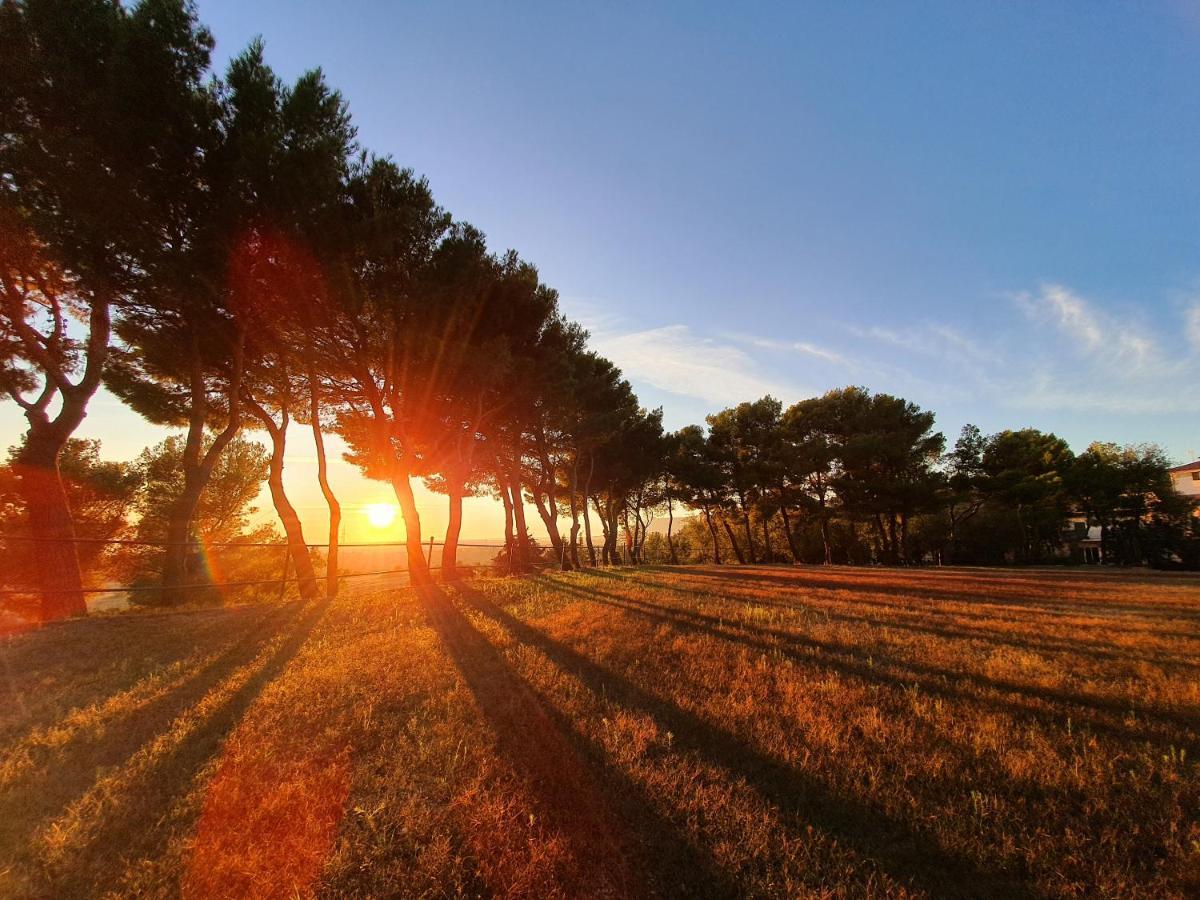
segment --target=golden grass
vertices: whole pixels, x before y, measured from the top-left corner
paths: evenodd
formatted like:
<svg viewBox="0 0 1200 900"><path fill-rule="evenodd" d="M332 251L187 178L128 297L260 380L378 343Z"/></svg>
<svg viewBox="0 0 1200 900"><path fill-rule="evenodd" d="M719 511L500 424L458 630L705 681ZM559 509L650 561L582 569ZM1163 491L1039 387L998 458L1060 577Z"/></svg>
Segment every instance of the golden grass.
<svg viewBox="0 0 1200 900"><path fill-rule="evenodd" d="M1195 896L1200 887L1200 579L1144 573L696 567L626 570L479 581L455 589L372 593L308 607L291 604L163 615L129 614L53 626L0 644L0 896L385 896L633 897L638 896Z"/></svg>

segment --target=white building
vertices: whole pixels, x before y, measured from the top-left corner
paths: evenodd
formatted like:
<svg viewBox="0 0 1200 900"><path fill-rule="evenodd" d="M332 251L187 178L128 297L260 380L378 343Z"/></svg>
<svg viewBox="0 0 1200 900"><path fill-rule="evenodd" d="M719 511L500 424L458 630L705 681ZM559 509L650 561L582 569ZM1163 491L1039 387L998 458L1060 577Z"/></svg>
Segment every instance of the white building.
<svg viewBox="0 0 1200 900"><path fill-rule="evenodd" d="M1177 491L1184 496L1200 500L1200 459L1193 462L1171 468L1169 472Z"/></svg>

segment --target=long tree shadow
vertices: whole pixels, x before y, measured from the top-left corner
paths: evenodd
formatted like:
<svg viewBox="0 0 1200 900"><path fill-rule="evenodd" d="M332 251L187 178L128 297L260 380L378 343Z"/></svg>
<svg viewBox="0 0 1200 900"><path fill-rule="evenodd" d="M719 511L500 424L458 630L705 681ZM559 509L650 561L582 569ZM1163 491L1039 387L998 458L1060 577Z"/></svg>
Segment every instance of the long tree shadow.
<svg viewBox="0 0 1200 900"><path fill-rule="evenodd" d="M1200 622L1200 605L1169 603L1135 604L1110 602L1102 597L1095 600L1095 608L1089 609L1086 601L1077 602L1048 600L1043 590L1013 591L1007 596L990 597L980 593L982 586L973 582L969 588L953 589L936 584L933 578L908 584L859 576L841 578L821 576L805 569L771 570L748 570L738 567L724 572L701 568L688 568L685 576L727 581L755 582L775 586L785 583L790 591L806 588L838 591L867 591L916 599L940 599L971 605L1001 606L1014 607L1049 616L1092 616L1118 614L1147 620L1176 619ZM1163 632L1167 634L1195 638L1195 632ZM1010 586L998 584L1008 590Z"/></svg>
<svg viewBox="0 0 1200 900"><path fill-rule="evenodd" d="M501 652L465 617L449 596L434 586L420 589L429 622L438 633L493 732L505 760L534 793L540 817L565 837L578 870L558 873L566 896L629 897L640 895L734 897L737 889L708 856L695 849L677 829L657 812L640 787L591 748L536 691L509 666ZM468 597L468 588L458 587L458 596Z"/></svg>
<svg viewBox="0 0 1200 900"><path fill-rule="evenodd" d="M1067 653L1107 660L1146 663L1172 668L1200 669L1200 661L1177 659L1164 660L1159 656L1128 651L1116 645L1098 643L1090 638L1049 640L1028 636L1016 636L985 627L956 627L912 621L906 618L879 618L868 615L835 611L825 604L813 601L798 594L789 594L787 600L766 599L760 595L719 592L700 592L663 579L651 577L635 581L625 578L618 578L623 584L645 586L694 599L700 594L718 601L748 603L753 605L796 612L803 611L831 620L930 635L951 640L970 640L997 646L1051 653ZM900 603L860 599L854 601L874 609L892 610L900 614L927 614L929 610L917 610ZM1200 643L1200 630L1193 638Z"/></svg>
<svg viewBox="0 0 1200 900"><path fill-rule="evenodd" d="M895 881L934 895L971 897L992 896L1009 898L1035 896L1024 875L990 868L973 859L940 846L935 839L856 796L836 790L823 781L764 754L748 742L664 698L652 694L570 648L499 607L475 590L464 594L471 605L503 627L518 640L541 651L555 664L577 676L594 693L615 699L621 705L652 718L671 732L678 746L746 781L800 830L809 823L878 864ZM552 582L555 589L564 586L558 581Z"/></svg>
<svg viewBox="0 0 1200 900"><path fill-rule="evenodd" d="M1125 724L1123 717L1132 710L1127 704L1093 697L907 661L880 652L831 641L821 640L790 631L762 627L741 621L656 604L555 580L554 588L666 624L748 646L766 653L779 653L801 664L816 664L868 682L896 686L915 685L927 693L952 700L969 700L1058 727L1062 720L1061 713L1036 705L1040 703L1062 704L1075 707L1076 725L1085 724L1093 731L1123 740L1148 741L1165 745L1183 743L1187 749L1200 748L1200 740L1188 745L1185 735L1196 735L1200 717L1155 709L1136 710L1148 727ZM1015 695L1016 699L984 697L956 685L967 684L977 689Z"/></svg>
<svg viewBox="0 0 1200 900"><path fill-rule="evenodd" d="M47 896L93 896L98 886L116 884L123 869L132 861L159 858L172 839L178 837L181 824L168 814L177 801L197 789L196 779L219 752L224 741L263 690L278 677L299 651L329 607L328 600L288 609L277 627L244 636L213 666L164 706L150 711L137 728L137 737L147 737L126 760L140 762L124 784L101 788L99 782L82 795L68 801L60 819L79 832L54 863L43 866L40 876ZM92 769L91 774L100 778L110 771L122 776L121 769ZM185 812L188 821L199 814L199 803Z"/></svg>

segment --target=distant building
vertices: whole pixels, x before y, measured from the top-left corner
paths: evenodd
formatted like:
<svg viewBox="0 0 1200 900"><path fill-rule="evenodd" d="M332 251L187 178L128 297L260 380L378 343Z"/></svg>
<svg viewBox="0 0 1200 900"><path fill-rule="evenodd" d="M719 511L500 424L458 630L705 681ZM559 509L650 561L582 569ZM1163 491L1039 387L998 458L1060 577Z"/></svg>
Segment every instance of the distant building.
<svg viewBox="0 0 1200 900"><path fill-rule="evenodd" d="M1200 459L1189 463L1174 467L1168 470L1177 491L1184 496L1200 500Z"/></svg>

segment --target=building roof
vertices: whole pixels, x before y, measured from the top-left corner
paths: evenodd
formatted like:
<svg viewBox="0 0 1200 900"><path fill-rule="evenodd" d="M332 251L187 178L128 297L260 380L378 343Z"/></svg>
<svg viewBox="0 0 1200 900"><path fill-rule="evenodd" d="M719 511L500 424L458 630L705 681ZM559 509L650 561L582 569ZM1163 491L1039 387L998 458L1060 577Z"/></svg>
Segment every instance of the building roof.
<svg viewBox="0 0 1200 900"><path fill-rule="evenodd" d="M1196 460L1196 461L1173 467L1168 470L1171 473L1179 473L1183 472L1196 471L1200 470L1200 460Z"/></svg>

